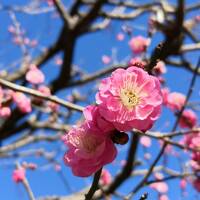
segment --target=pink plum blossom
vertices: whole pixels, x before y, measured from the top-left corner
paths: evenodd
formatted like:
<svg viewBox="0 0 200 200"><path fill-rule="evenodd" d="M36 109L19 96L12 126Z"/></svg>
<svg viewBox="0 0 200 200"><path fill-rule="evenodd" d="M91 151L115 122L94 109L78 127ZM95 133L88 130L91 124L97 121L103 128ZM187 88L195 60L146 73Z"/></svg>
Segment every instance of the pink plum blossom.
<svg viewBox="0 0 200 200"><path fill-rule="evenodd" d="M83 112L84 116L88 123L90 123L90 127L101 130L101 131L105 133L109 133L109 134L116 129L115 128L109 121L108 121L102 116L101 116L99 112L99 108L98 106L90 105L86 107Z"/></svg>
<svg viewBox="0 0 200 200"><path fill-rule="evenodd" d="M38 40L34 39L30 41L30 47L34 48L35 47L38 45Z"/></svg>
<svg viewBox="0 0 200 200"><path fill-rule="evenodd" d="M107 134L103 134L101 130L93 127L93 124L88 123L84 122L80 127L75 127L67 133L63 139L65 144L67 145L68 149L64 156L64 160L65 164L71 167L74 175L82 177L86 177L91 175L97 171L106 164L111 162L116 158L117 151L109 135Z"/></svg>
<svg viewBox="0 0 200 200"><path fill-rule="evenodd" d="M26 73L26 80L31 83L34 84L40 84L44 82L45 78L45 77L42 71L36 67L36 66L32 64L30 67L29 71Z"/></svg>
<svg viewBox="0 0 200 200"><path fill-rule="evenodd" d="M159 196L159 200L169 200L168 196L164 194L163 194Z"/></svg>
<svg viewBox="0 0 200 200"><path fill-rule="evenodd" d="M51 110L53 112L57 112L60 106L58 106L60 105L56 103L51 101L49 101L48 100L47 105Z"/></svg>
<svg viewBox="0 0 200 200"><path fill-rule="evenodd" d="M56 65L62 65L63 61L62 58L58 57L56 57L55 62Z"/></svg>
<svg viewBox="0 0 200 200"><path fill-rule="evenodd" d="M103 169L101 175L100 180L100 184L104 186L105 185L107 185L111 183L112 179L111 175L109 171L105 169Z"/></svg>
<svg viewBox="0 0 200 200"><path fill-rule="evenodd" d="M99 107L99 112L105 119L113 124L117 130L122 131L129 131L134 128L143 131L145 131L151 128L156 120L159 118L161 112L162 96L159 82L157 78L148 74L148 73L141 69L137 67L130 67L126 70L120 68L114 71L111 76L102 80L99 89L99 91L96 96L96 101Z"/></svg>
<svg viewBox="0 0 200 200"><path fill-rule="evenodd" d="M164 182L156 182L154 183L153 183L149 186L152 188L156 190L157 192L162 193L166 193L168 190L168 185Z"/></svg>
<svg viewBox="0 0 200 200"><path fill-rule="evenodd" d="M31 104L31 100L24 94L20 92L17 92L13 93L13 100L16 104L20 111L24 113L30 113L32 110Z"/></svg>
<svg viewBox="0 0 200 200"><path fill-rule="evenodd" d="M183 106L185 102L186 97L184 97L186 96L182 94L177 92L171 92L173 93L169 93L167 100L167 104L166 106L170 108L173 111L181 110L181 109Z"/></svg>
<svg viewBox="0 0 200 200"><path fill-rule="evenodd" d="M11 109L8 107L0 107L0 117L4 118L8 118L11 114Z"/></svg>
<svg viewBox="0 0 200 200"><path fill-rule="evenodd" d="M2 87L0 85L0 105L1 105L4 93Z"/></svg>
<svg viewBox="0 0 200 200"><path fill-rule="evenodd" d="M33 163L28 163L28 168L32 170L36 170L37 168L37 164Z"/></svg>
<svg viewBox="0 0 200 200"><path fill-rule="evenodd" d="M25 178L25 169L22 167L18 168L20 169L15 169L13 172L12 177L13 181L17 183L22 182Z"/></svg>
<svg viewBox="0 0 200 200"><path fill-rule="evenodd" d="M125 37L123 33L118 33L116 37L118 41L123 41Z"/></svg>
<svg viewBox="0 0 200 200"><path fill-rule="evenodd" d="M163 174L158 172L154 173L154 175L155 179L160 180L164 178Z"/></svg>
<svg viewBox="0 0 200 200"><path fill-rule="evenodd" d="M145 52L147 47L150 45L150 39L146 38L142 36L136 36L138 37L134 37L129 41L129 45L131 50L134 54L139 54Z"/></svg>
<svg viewBox="0 0 200 200"><path fill-rule="evenodd" d="M111 62L111 58L109 57L110 56L104 55L103 54L102 59L103 64L109 64Z"/></svg>
<svg viewBox="0 0 200 200"><path fill-rule="evenodd" d="M8 28L8 31L13 34L17 33L16 32L16 28L12 25L11 24Z"/></svg>
<svg viewBox="0 0 200 200"><path fill-rule="evenodd" d="M193 185L195 189L199 192L200 192L200 178L196 178L193 182Z"/></svg>
<svg viewBox="0 0 200 200"><path fill-rule="evenodd" d="M199 171L200 169L200 164L197 164L199 163L193 160L190 160L190 165L194 171Z"/></svg>
<svg viewBox="0 0 200 200"><path fill-rule="evenodd" d="M58 171L56 172L61 171L61 165L59 164L55 164L54 167L55 171Z"/></svg>
<svg viewBox="0 0 200 200"><path fill-rule="evenodd" d="M180 118L179 123L180 127L183 128L190 128L194 127L197 123L197 117L196 115L192 110L188 109L186 110L184 110Z"/></svg>
<svg viewBox="0 0 200 200"><path fill-rule="evenodd" d="M40 85L38 88L38 92L39 91L43 94L47 96L50 96L51 94L50 88L44 85Z"/></svg>
<svg viewBox="0 0 200 200"><path fill-rule="evenodd" d="M169 88L165 87L166 88L162 88L161 90L163 97L163 105L167 105L168 103L168 96L170 92Z"/></svg>
<svg viewBox="0 0 200 200"><path fill-rule="evenodd" d="M128 64L131 68L131 66L136 66L143 69L145 68L146 62L142 60L140 59L142 58L136 57L135 58L131 58Z"/></svg>
<svg viewBox="0 0 200 200"><path fill-rule="evenodd" d="M152 156L151 155L150 153L145 153L144 155L144 159L149 160L150 160Z"/></svg>
<svg viewBox="0 0 200 200"><path fill-rule="evenodd" d="M187 183L186 179L181 179L180 183L180 187L182 190L186 190L185 189L187 185Z"/></svg>
<svg viewBox="0 0 200 200"><path fill-rule="evenodd" d="M140 140L140 143L145 147L150 147L151 145L151 139L150 138L146 136L142 136Z"/></svg>
<svg viewBox="0 0 200 200"><path fill-rule="evenodd" d="M156 74L159 75L166 73L167 71L165 64L163 61L159 61L153 69Z"/></svg>

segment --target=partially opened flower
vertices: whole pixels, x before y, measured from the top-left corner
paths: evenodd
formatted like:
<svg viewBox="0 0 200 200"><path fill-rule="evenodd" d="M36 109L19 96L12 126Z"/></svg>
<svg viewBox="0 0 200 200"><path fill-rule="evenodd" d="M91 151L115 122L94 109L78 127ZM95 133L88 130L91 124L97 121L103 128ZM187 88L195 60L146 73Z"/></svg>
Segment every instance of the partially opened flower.
<svg viewBox="0 0 200 200"><path fill-rule="evenodd" d="M74 128L70 131L66 135L63 139L65 144L67 145L68 149L64 156L64 161L67 165L71 167L74 175L82 177L86 177L91 175L97 171L106 164L111 162L116 158L117 151L111 139L108 134L103 134L101 130L97 129L91 129L88 123L83 123L81 126Z"/></svg>
<svg viewBox="0 0 200 200"><path fill-rule="evenodd" d="M165 64L163 61L159 61L153 69L156 74L159 75L166 73L167 71Z"/></svg>
<svg viewBox="0 0 200 200"><path fill-rule="evenodd" d="M154 182L156 183L152 183L150 186L151 188L156 190L157 192L162 193L166 193L168 190L168 185L164 182Z"/></svg>
<svg viewBox="0 0 200 200"><path fill-rule="evenodd" d="M44 85L40 85L38 88L38 91L47 96L50 96L51 94L50 88Z"/></svg>
<svg viewBox="0 0 200 200"><path fill-rule="evenodd" d="M45 77L42 71L35 66L36 65L31 65L30 69L26 74L26 80L31 83L34 84L40 84L44 82L45 78Z"/></svg>
<svg viewBox="0 0 200 200"><path fill-rule="evenodd" d="M180 118L179 123L180 127L183 128L191 128L195 126L197 122L197 117L196 115L192 110L188 109L186 110L184 110Z"/></svg>
<svg viewBox="0 0 200 200"><path fill-rule="evenodd" d="M181 110L181 109L183 106L185 102L186 97L184 97L186 96L182 94L177 92L171 92L173 93L169 93L167 100L167 104L166 106L170 108L173 111L177 111Z"/></svg>
<svg viewBox="0 0 200 200"><path fill-rule="evenodd" d="M129 42L130 49L131 49L134 54L137 54L145 52L147 47L150 45L150 39L146 38L142 36L136 36L138 37L133 37Z"/></svg>
<svg viewBox="0 0 200 200"><path fill-rule="evenodd" d="M130 62L128 64L131 68L131 66L135 66L143 69L145 68L146 62L142 60L140 59L142 58L136 57L132 58L128 61Z"/></svg>
<svg viewBox="0 0 200 200"><path fill-rule="evenodd" d="M109 171L105 169L103 169L101 175L100 180L100 184L104 186L105 185L107 185L111 183L112 179L111 175Z"/></svg>
<svg viewBox="0 0 200 200"><path fill-rule="evenodd" d="M83 112L85 118L89 124L91 129L95 129L103 131L102 132L110 134L111 132L115 130L115 128L112 123L111 123L104 118L104 117L100 115L99 111L99 107L98 106L90 105L86 107Z"/></svg>
<svg viewBox="0 0 200 200"><path fill-rule="evenodd" d="M181 179L180 184L180 188L183 190L185 190L187 185L187 183L186 179L182 178L184 179Z"/></svg>
<svg viewBox="0 0 200 200"><path fill-rule="evenodd" d="M17 183L22 182L25 178L25 169L22 167L18 168L20 169L15 169L13 172L12 177L14 182L15 181Z"/></svg>
<svg viewBox="0 0 200 200"><path fill-rule="evenodd" d="M13 94L13 99L20 111L24 113L28 113L32 111L31 102L31 101L27 96L20 92L16 92L14 93Z"/></svg>
<svg viewBox="0 0 200 200"><path fill-rule="evenodd" d="M0 107L0 117L4 118L8 118L11 114L11 109L9 107L3 106L5 107Z"/></svg>
<svg viewBox="0 0 200 200"><path fill-rule="evenodd" d="M146 136L142 136L140 140L140 143L145 147L150 147L151 145L151 139L150 138Z"/></svg>
<svg viewBox="0 0 200 200"><path fill-rule="evenodd" d="M157 78L150 75L142 69L135 67L130 67L127 69L118 69L113 72L110 77L102 80L99 89L99 91L96 96L96 101L99 107L99 112L106 120L110 122L120 131L129 131L134 128L143 131L145 131L151 128L156 120L159 118L161 110L162 96L159 82Z"/></svg>

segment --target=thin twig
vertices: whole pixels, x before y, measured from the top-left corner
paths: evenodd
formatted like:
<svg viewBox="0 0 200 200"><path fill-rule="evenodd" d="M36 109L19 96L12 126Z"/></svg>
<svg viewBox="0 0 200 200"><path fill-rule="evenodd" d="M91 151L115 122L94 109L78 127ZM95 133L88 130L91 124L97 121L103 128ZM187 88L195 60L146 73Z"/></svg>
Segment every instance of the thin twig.
<svg viewBox="0 0 200 200"><path fill-rule="evenodd" d="M102 167L100 170L95 173L94 177L93 182L88 192L85 196L85 200L91 200L94 194L98 188L98 183L101 175L102 169Z"/></svg>
<svg viewBox="0 0 200 200"><path fill-rule="evenodd" d="M15 84L13 83L0 78L0 85L2 85L8 88L12 89L16 91L22 92L33 96L41 98L45 100L48 100L63 106L74 110L82 112L83 111L83 107L66 101L59 98L58 97L49 95L50 96L45 95L38 91L34 89L29 88Z"/></svg>

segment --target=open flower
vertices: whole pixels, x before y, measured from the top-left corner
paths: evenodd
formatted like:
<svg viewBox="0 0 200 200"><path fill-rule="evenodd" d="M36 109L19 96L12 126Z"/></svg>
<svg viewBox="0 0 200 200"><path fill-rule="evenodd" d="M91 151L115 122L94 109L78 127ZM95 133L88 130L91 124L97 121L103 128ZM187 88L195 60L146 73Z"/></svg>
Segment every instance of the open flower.
<svg viewBox="0 0 200 200"><path fill-rule="evenodd" d="M68 150L64 156L64 160L65 164L71 167L74 175L82 177L86 177L91 175L97 171L106 164L111 162L116 158L117 151L109 135L108 134L104 134L97 127L96 130L90 127L89 123L84 122L81 126L74 128L70 131L66 135L63 139L65 144L68 146Z"/></svg>
<svg viewBox="0 0 200 200"><path fill-rule="evenodd" d="M42 71L35 66L36 65L31 65L30 69L26 74L26 80L31 83L34 84L40 84L44 82L45 78L45 77Z"/></svg>
<svg viewBox="0 0 200 200"><path fill-rule="evenodd" d="M168 96L170 93L170 92L169 88L165 87L166 88L162 88L161 90L163 97L163 105L167 106L168 104Z"/></svg>
<svg viewBox="0 0 200 200"><path fill-rule="evenodd" d="M134 128L143 131L150 129L155 121L159 118L161 110L162 96L159 82L157 78L150 75L142 69L135 67L129 67L127 70L123 69L118 69L113 72L110 77L102 80L99 89L99 91L96 96L96 101L99 106L99 111L101 115L108 121L112 123L118 131L129 131Z"/></svg>

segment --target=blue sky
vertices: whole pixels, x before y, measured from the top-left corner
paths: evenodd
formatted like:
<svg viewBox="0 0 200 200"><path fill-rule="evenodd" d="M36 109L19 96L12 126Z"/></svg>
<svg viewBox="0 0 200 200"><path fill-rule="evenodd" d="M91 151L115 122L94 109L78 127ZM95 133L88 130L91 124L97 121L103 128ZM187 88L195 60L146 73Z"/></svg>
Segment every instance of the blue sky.
<svg viewBox="0 0 200 200"><path fill-rule="evenodd" d="M119 61L132 57L128 45L128 35L123 42L116 41L115 35L121 31L120 27L122 23L118 21L112 23L109 28L101 32L82 36L77 42L75 50L74 63L87 72L91 73L103 67L101 60L101 56L105 54L111 56L115 50L117 59ZM70 191L76 191L89 184L91 178L78 178L73 176L70 169L64 166L62 160L64 149L62 147L62 151L55 157L61 164L62 170L62 174L55 171L53 165L47 165L46 160L36 157L21 159L17 161L25 161L35 162L40 166L38 170L34 171L27 171L27 177L30 183L32 189L36 197L48 195L65 195L70 193ZM20 21L21 25L27 32L27 36L33 39L37 39L40 41L39 48L33 49L29 49L34 58L46 47L53 43L59 32L62 22L52 13L40 15L28 15L20 13L16 13L16 17ZM0 160L0 199L13 200L28 200L26 192L21 184L15 184L12 180L12 172L14 168L13 159ZM9 17L8 12L0 11L1 26L0 31L0 46L2 46L0 53L0 70L14 62L16 59L20 58L21 54L19 47L15 47L10 41L12 36L7 32L8 26L12 23ZM188 88L189 82L191 80L192 74L185 70L172 67L168 67L168 73L164 76L167 81L167 85L172 91L176 91L186 93ZM197 194L189 185L186 191L191 194L186 198L181 198L181 193L179 189L179 181L169 181L169 195L170 199L194 199ZM173 114L168 110L164 109L161 118L153 128L161 131L169 131L173 123L174 119ZM141 34L146 37L146 23L149 16L145 15L139 20L127 23L133 26L133 35ZM41 68L46 75L46 83L55 78L59 70L59 66L55 66L54 59ZM113 175L119 170L119 161L125 158L127 145L123 147L119 147L119 154L115 163L105 167L110 170ZM42 147L51 152L62 146L61 142L48 143L41 143L33 146L32 144L22 150L35 149ZM119 189L123 193L129 192L138 181L138 178L132 178ZM30 1L20 0L2 0L1 5L21 5L26 4ZM144 192L149 192L149 199L152 200L157 196L156 192L148 188L144 188L137 194L136 199ZM148 54L162 39L159 33L153 37L152 44L148 50ZM199 90L200 80L198 77L193 95L191 100L199 100ZM169 160L169 165L176 169L180 169L180 163L172 155ZM90 83L83 87L76 88L84 94L93 87L95 83ZM195 65L199 52L186 55ZM153 146L149 151L154 155L157 153L158 143L153 140ZM74 88L60 92L59 95L64 99L71 91ZM143 159L144 152L141 147L137 154L139 159ZM90 103L94 102L95 97L94 92L89 98ZM17 138L13 137L3 143L6 144ZM63 176L70 186L70 187L63 182ZM183 163L188 156L184 153ZM165 124L169 121L170 125L166 127ZM147 161L144 166L150 166ZM195 1L188 0L188 4ZM40 129L39 133L43 132Z"/></svg>

